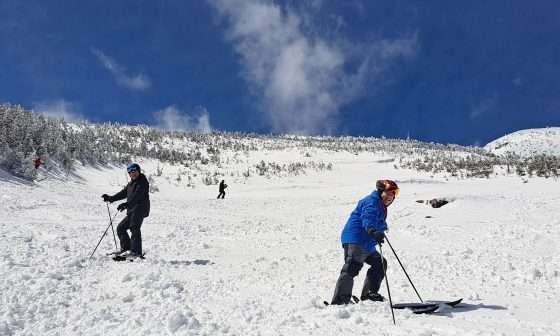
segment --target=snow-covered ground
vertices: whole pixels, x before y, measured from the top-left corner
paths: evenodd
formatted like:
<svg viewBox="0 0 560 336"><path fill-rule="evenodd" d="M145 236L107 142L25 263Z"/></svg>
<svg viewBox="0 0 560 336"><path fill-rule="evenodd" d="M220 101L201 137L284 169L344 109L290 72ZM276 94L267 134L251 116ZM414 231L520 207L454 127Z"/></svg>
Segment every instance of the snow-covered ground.
<svg viewBox="0 0 560 336"><path fill-rule="evenodd" d="M555 155L560 157L560 127L548 127L550 128L531 129L527 129L508 134L489 143L484 148L489 151L499 155L505 154L508 152L515 153L523 157L528 157L540 154Z"/></svg>
<svg viewBox="0 0 560 336"><path fill-rule="evenodd" d="M283 178L225 179L229 186L225 200L216 200L217 186L189 188L173 180L173 167L165 167L163 176L155 178L160 191L151 194L152 212L143 225L143 245L148 257L144 261L115 263L103 254L114 249L112 233L106 237L92 260L87 259L108 224L107 210L99 195L117 192L127 180L123 167L110 169L80 168L77 177L67 182L49 178L31 187L4 176L0 176L0 335L412 335L559 335L560 287L560 188L557 180L533 178L527 183L516 177L448 181L412 171L394 169L392 163L380 163L370 154L355 155L342 152L316 155L334 164L333 170ZM400 182L401 193L388 212L389 238L424 300L464 299L464 303L456 309L444 308L432 315L414 315L407 311L395 311L397 326L393 325L388 302L367 302L354 305L325 307L321 301L330 299L344 258L338 236L357 200L372 191L377 178L393 178ZM389 262L388 277L394 302L415 301L416 296L387 245L383 250ZM416 201L444 197L452 202L437 210ZM355 283L354 293L359 294L365 273L365 267ZM150 174L155 174L155 162L140 162Z"/></svg>

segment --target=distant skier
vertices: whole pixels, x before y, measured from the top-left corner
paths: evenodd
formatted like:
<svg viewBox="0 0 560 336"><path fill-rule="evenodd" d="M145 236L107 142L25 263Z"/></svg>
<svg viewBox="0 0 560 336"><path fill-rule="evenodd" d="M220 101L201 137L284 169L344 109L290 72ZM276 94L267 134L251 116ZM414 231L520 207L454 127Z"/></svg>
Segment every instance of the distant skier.
<svg viewBox="0 0 560 336"><path fill-rule="evenodd" d="M383 268L387 265L386 260L376 251L376 245L384 242L384 232L387 228L386 220L387 214L387 207L391 205L399 191L397 184L391 180L378 180L376 184L376 190L369 195L359 201L356 207L352 212L341 234L341 240L344 251L344 264L337 282L333 298L331 304L349 304L352 297L353 280L358 274L365 262L370 265L363 287L360 300L384 301L384 297L378 293L384 274Z"/></svg>
<svg viewBox="0 0 560 336"><path fill-rule="evenodd" d="M224 180L222 180L219 185L219 195L217 196L218 200L220 198L224 199L225 195L225 190L227 187L227 185Z"/></svg>
<svg viewBox="0 0 560 336"><path fill-rule="evenodd" d="M40 157L36 157L38 158L33 159L33 163L36 170L37 169L42 165L44 164L44 162Z"/></svg>
<svg viewBox="0 0 560 336"><path fill-rule="evenodd" d="M131 180L120 192L112 196L103 193L102 197L105 202L115 202L126 198L127 201L118 205L117 210L122 211L127 209L127 216L117 225L117 232L120 242L121 248L121 252L130 251L129 255L132 257L142 256L141 226L145 217L148 217L150 211L149 188L149 183L144 174L141 173L140 167L137 163L133 163L127 166L127 171ZM127 230L131 230L131 237L128 236Z"/></svg>

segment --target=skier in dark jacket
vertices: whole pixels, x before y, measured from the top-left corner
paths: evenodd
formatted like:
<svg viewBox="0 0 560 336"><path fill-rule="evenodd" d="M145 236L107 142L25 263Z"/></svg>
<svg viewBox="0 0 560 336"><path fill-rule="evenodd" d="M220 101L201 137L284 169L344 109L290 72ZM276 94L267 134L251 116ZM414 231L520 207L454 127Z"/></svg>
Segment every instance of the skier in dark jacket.
<svg viewBox="0 0 560 336"><path fill-rule="evenodd" d="M121 248L121 252L130 251L130 256L135 257L142 256L141 226L144 218L149 216L150 209L149 190L149 183L145 175L141 173L140 166L134 163L127 166L127 171L131 180L120 192L112 196L103 193L102 197L105 202L115 202L126 198L126 202L119 204L117 208L120 211L127 210L127 216L117 225L117 232L120 242ZM131 230L131 237L128 236L127 230Z"/></svg>
<svg viewBox="0 0 560 336"><path fill-rule="evenodd" d="M369 195L359 201L356 207L351 214L341 234L341 240L344 251L344 264L337 282L333 298L331 304L349 304L352 297L353 280L358 274L365 262L370 265L363 287L360 300L384 301L384 297L378 293L382 281L384 277L384 270L387 266L386 260L377 252L376 245L384 242L384 232L387 228L386 220L387 208L393 201L399 191L397 184L390 180L379 180L376 184L376 190Z"/></svg>
<svg viewBox="0 0 560 336"><path fill-rule="evenodd" d="M219 185L219 194L217 198L219 199L220 198L224 199L225 195L225 190L227 187L227 185L224 180L222 180Z"/></svg>

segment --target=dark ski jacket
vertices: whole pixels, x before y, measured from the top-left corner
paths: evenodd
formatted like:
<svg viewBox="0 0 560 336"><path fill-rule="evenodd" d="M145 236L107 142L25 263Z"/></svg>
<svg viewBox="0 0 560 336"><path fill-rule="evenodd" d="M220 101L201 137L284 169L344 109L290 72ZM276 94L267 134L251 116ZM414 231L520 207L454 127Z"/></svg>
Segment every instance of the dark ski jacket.
<svg viewBox="0 0 560 336"><path fill-rule="evenodd" d="M387 210L381 199L380 195L378 191L374 191L369 195L359 201L356 207L352 212L341 234L341 240L342 244L358 244L372 254L375 250L377 242L371 237L367 233L370 228L380 231L384 231L387 230L386 216L387 216Z"/></svg>
<svg viewBox="0 0 560 336"><path fill-rule="evenodd" d="M227 184L226 184L222 182L220 182L219 187L219 191L220 193L225 191L226 187L227 189Z"/></svg>
<svg viewBox="0 0 560 336"><path fill-rule="evenodd" d="M114 195L109 197L110 202L121 200L126 198L127 202L127 215L138 214L144 217L148 217L150 210L149 187L149 183L144 174L140 174L137 179L130 181L121 191Z"/></svg>

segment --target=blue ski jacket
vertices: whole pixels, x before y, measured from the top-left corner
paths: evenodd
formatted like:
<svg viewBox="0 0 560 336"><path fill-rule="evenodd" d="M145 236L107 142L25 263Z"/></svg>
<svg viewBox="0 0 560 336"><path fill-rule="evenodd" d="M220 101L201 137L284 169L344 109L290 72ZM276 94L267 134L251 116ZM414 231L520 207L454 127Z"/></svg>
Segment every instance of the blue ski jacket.
<svg viewBox="0 0 560 336"><path fill-rule="evenodd" d="M379 231L383 231L387 230L387 226L386 221L387 211L378 191L374 191L369 195L360 200L347 221L341 235L341 240L342 244L355 244L359 245L371 253L374 253L377 242L367 234L368 229L372 228Z"/></svg>

